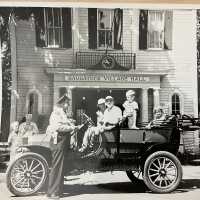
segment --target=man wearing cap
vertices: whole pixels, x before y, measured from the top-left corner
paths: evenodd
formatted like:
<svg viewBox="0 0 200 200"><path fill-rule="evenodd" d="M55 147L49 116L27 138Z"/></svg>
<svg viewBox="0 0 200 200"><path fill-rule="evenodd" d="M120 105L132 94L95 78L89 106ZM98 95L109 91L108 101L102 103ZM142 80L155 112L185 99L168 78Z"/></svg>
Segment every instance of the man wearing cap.
<svg viewBox="0 0 200 200"><path fill-rule="evenodd" d="M114 105L114 100L112 96L107 96L105 99L106 104L107 108L104 113L104 122L103 126L104 130L110 130L116 126L122 119L122 112L120 108Z"/></svg>
<svg viewBox="0 0 200 200"><path fill-rule="evenodd" d="M49 120L49 125L47 129L46 133L52 136L53 140L53 143L51 148L52 154L52 161L51 170L49 176L49 181L47 195L50 199L59 199L59 196L62 195L62 189L64 182L64 173L63 169L64 165L64 159L67 155L69 153L70 143L70 133L76 131L78 127L74 125L74 124L68 117L68 110L70 98L66 95L63 95L58 101L55 107L54 108Z"/></svg>
<svg viewBox="0 0 200 200"><path fill-rule="evenodd" d="M97 103L97 109L98 109L96 113L97 115L97 126L92 126L87 129L84 135L82 145L80 149L79 148L79 152L83 152L88 148L88 144L92 149L94 140L95 135L100 135L98 134L104 131L102 127L104 118L104 112L106 108L105 103L105 99L101 98L100 98Z"/></svg>

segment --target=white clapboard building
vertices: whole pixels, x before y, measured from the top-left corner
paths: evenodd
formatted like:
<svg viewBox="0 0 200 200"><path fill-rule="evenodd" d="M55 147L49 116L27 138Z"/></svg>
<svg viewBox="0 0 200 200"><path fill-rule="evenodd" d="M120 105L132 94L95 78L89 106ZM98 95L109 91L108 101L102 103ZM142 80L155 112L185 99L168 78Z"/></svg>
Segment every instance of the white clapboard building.
<svg viewBox="0 0 200 200"><path fill-rule="evenodd" d="M12 66L14 89L19 93L19 99L13 99L12 110L12 120L20 119L28 112L33 114L33 118L43 130L47 124L49 116L55 103L60 96L66 92L72 97L71 108L75 118L80 121L80 113L85 112L95 120L97 100L108 95L114 96L115 104L121 107L126 98L125 94L128 89L134 89L136 93L136 100L139 105L138 122L147 122L153 118L153 107L162 106L167 114L176 113L198 116L197 52L196 31L197 22L195 9L151 10L145 10L133 8L120 9L116 8L111 9L101 8L57 8L35 8L29 20L15 20L11 25Z"/></svg>

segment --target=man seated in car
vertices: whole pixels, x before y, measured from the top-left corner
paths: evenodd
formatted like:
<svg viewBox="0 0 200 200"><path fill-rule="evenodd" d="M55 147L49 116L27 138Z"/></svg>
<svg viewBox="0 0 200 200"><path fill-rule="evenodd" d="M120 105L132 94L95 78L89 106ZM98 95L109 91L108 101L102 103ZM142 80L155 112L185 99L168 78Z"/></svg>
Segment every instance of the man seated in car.
<svg viewBox="0 0 200 200"><path fill-rule="evenodd" d="M110 130L116 126L122 119L122 112L120 108L114 105L114 100L112 96L107 96L105 99L106 105L107 107L104 113L104 118L103 125L102 125L104 130Z"/></svg>

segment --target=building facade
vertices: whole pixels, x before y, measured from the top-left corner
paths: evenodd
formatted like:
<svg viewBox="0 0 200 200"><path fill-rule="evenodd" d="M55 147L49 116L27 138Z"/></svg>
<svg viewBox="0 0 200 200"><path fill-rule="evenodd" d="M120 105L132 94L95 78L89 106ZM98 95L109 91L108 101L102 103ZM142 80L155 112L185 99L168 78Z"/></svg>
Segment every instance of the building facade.
<svg viewBox="0 0 200 200"><path fill-rule="evenodd" d="M116 105L121 107L125 99L125 92L129 89L134 89L136 93L136 100L139 105L138 122L147 122L153 118L153 107L162 106L168 114L174 113L198 115L198 106L196 28L196 10L146 10L130 8L125 9L83 8L35 8L29 20L15 20L10 26L11 34L13 85L13 89L18 92L19 98L12 96L12 120L20 119L28 112L33 114L34 121L38 123L40 128L44 130L53 107L59 97L66 92L72 97L71 108L75 118L79 121L81 112L86 112L95 120L96 107L97 99L109 95L114 96Z"/></svg>

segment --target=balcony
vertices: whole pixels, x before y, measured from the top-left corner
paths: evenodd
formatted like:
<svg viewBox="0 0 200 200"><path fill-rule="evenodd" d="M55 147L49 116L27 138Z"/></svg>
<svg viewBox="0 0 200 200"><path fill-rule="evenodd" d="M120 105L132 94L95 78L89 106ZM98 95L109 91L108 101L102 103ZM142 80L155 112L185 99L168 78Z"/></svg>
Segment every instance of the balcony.
<svg viewBox="0 0 200 200"><path fill-rule="evenodd" d="M102 51L94 51L96 52L90 51L77 51L76 54L74 66L74 68L88 69L93 70L127 70L134 69L135 71L135 63L136 57L135 53L125 52L120 52L106 51L108 52Z"/></svg>

